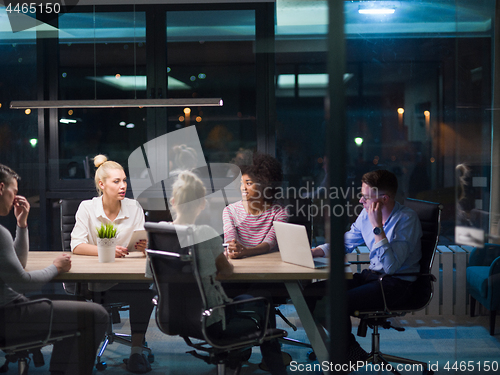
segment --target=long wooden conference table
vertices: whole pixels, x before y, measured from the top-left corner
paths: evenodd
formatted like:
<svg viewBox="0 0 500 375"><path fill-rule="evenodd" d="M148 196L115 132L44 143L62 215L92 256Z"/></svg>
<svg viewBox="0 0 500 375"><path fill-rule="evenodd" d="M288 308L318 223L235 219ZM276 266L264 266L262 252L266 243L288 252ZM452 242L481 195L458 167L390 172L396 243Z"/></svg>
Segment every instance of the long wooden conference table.
<svg viewBox="0 0 500 375"><path fill-rule="evenodd" d="M245 282L283 282L285 285L306 333L319 362L328 361L329 357L326 346L305 301L300 283L302 280L325 279L329 276L329 268L313 269L282 262L279 253L271 253L242 259L233 259L234 271L233 275L223 278L224 281ZM145 277L146 257L140 253L132 253L124 258L118 258L112 263L99 263L97 257L72 254L72 266L70 271L58 276L53 280L80 282L84 281L143 282L152 282L152 279ZM50 265L60 252L42 251L29 252L26 270L29 271L42 269ZM350 277L350 269L346 267L346 276Z"/></svg>

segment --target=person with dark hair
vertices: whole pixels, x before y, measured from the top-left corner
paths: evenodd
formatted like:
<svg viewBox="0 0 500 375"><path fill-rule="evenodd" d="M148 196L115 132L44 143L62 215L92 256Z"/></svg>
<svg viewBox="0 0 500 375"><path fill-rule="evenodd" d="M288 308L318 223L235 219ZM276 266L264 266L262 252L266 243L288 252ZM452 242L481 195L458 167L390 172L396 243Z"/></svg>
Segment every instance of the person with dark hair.
<svg viewBox="0 0 500 375"><path fill-rule="evenodd" d="M227 245L226 256L231 259L253 256L267 253L278 250L273 221L287 222L288 216L285 208L275 203L278 190L281 185L283 177L281 165L278 160L268 154L253 154L252 165L240 165L241 173L241 188L242 200L228 206L223 210L224 239ZM284 284L272 283L256 283L252 284L242 283L224 283L224 288L231 298L242 294L258 297L266 297L272 306L274 298L288 295ZM270 314L269 319L271 327L276 327L275 314ZM283 352L283 361L289 364L289 355ZM265 360L262 368L266 369Z"/></svg>
<svg viewBox="0 0 500 375"><path fill-rule="evenodd" d="M52 316L52 333L59 335L79 332L79 336L73 336L56 342L53 347L49 370L52 375L91 375L97 350L106 330L108 322L108 313L101 305L83 301L52 301L52 312L49 304L39 303L15 307L20 303L30 300L15 290L14 286L22 292L29 290L38 284L41 286L59 274L69 271L71 267L71 260L69 254L63 254L57 257L50 266L42 270L27 272L23 269L27 262L29 250L28 227L27 220L30 208L29 203L24 196L17 195L19 175L10 168L0 163L0 216L6 216L13 208L17 223L16 234L14 242L10 232L0 224L0 306L3 310L0 328L0 335L7 345L11 339L18 339L24 336L32 337L38 333L47 333L47 323Z"/></svg>
<svg viewBox="0 0 500 375"><path fill-rule="evenodd" d="M396 303L404 303L410 296L412 282L416 280L416 276L389 276L396 273L401 274L419 272L420 268L422 231L419 219L415 212L395 201L395 197L398 188L397 177L392 173L386 170L376 170L363 175L360 201L364 209L344 237L345 252L349 253L359 246L364 244L370 249L370 264L369 268L353 275L353 279L347 281L347 303L349 315L353 315L357 310L384 309L384 299L379 282L380 275L390 275L383 278L382 284L386 301L389 307ZM326 280L308 285L305 290L306 299L311 310L314 311L317 301L323 298L326 292ZM351 333L349 337L347 358L351 363L366 360L368 356L367 352L362 348ZM327 256L329 251L329 244L325 244L311 250L314 256ZM346 316L346 328L351 332L351 324L350 317Z"/></svg>
<svg viewBox="0 0 500 375"><path fill-rule="evenodd" d="M267 253L277 249L277 243L272 221L287 222L287 212L283 207L275 203L277 191L281 186L283 175L280 162L270 155L262 154L254 154L252 164L240 166L242 175L241 180L241 188L242 200L228 206L223 210L224 240L228 244L227 251L229 258L240 258Z"/></svg>

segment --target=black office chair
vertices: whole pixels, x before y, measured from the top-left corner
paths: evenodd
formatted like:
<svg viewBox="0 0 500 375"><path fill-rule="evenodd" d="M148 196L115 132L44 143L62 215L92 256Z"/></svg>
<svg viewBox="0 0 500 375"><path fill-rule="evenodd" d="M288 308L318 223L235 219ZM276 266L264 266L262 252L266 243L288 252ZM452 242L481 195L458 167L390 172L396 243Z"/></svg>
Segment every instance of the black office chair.
<svg viewBox="0 0 500 375"><path fill-rule="evenodd" d="M22 306L46 303L50 305L50 310L49 319L46 323L46 332L28 337L20 337L5 339L5 327L3 323L0 327L0 350L5 351L5 362L0 368L0 373L4 373L8 371L9 363L13 363L18 362L18 375L27 375L31 359L30 355L32 356L35 367L39 367L44 365L44 361L43 356L40 351L42 347L53 344L58 341L71 337L80 335L78 332L63 334L52 334L52 301L46 298L41 298L36 300L19 303L12 306L0 308L0 316L3 316L7 309L12 309L19 310Z"/></svg>
<svg viewBox="0 0 500 375"><path fill-rule="evenodd" d="M238 371L241 362L247 360L250 356L252 346L260 345L263 341L286 336L285 330L267 328L270 308L269 303L265 298L257 298L229 303L208 309L205 295L198 270L197 257L197 246L193 245L192 228L168 223L146 223L145 227L149 235L149 239L147 252L154 280L158 293L156 309L156 322L160 330L168 335L180 335L187 345L196 349L188 353L209 363L217 365L219 375L224 375L226 365ZM223 317L222 326L230 327L238 320L246 329L239 329L232 334L226 330L223 336L216 338L211 335L207 319L215 314ZM183 247L179 244L178 233L188 239L190 245Z"/></svg>
<svg viewBox="0 0 500 375"><path fill-rule="evenodd" d="M109 314L109 325L105 335L103 343L97 354L96 361L96 368L101 371L106 369L107 363L101 360L104 352L108 345L116 342L131 347L132 345L130 335L119 333L113 331L113 324L117 324L121 322L120 311L126 311L130 308L124 303L101 303L105 307ZM61 236L63 251L71 251L70 243L71 241L71 233L76 222L75 215L82 200L68 199L60 199L60 214ZM67 293L73 295L78 294L90 299L91 293L84 282L81 286L75 283L63 283L63 286ZM154 356L149 348L144 344L142 349L148 353L148 359L150 363L154 362ZM97 300L95 302L100 303Z"/></svg>
<svg viewBox="0 0 500 375"><path fill-rule="evenodd" d="M424 309L431 301L433 294L433 282L437 280L431 273L432 266L439 237L440 227L440 218L442 206L437 203L407 198L404 203L405 206L414 210L417 214L421 222L423 234L421 240L422 257L420 263L420 272L412 274L404 273L405 276L412 275L417 276L417 280L412 284L413 291L412 298L402 305L394 306L387 306L384 296L384 310L380 311L360 311L354 315L361 319L357 333L358 336L366 337L367 327L373 328L372 339L372 347L368 361L377 364L383 363L387 366L390 362L421 365L425 374L431 374L434 372L428 368L428 363L394 356L386 354L380 353L380 340L379 327L387 329L392 328L402 332L405 328L392 326L388 319L403 316L406 314ZM383 292L382 280L385 275L380 277L379 281ZM400 374L393 366L391 371L395 374Z"/></svg>

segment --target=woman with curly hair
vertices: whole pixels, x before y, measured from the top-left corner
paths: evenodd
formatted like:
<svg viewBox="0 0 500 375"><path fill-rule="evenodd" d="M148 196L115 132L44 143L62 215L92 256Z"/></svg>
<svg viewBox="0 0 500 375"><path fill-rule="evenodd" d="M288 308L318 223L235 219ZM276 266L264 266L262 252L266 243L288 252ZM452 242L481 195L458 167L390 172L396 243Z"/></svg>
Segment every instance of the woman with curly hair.
<svg viewBox="0 0 500 375"><path fill-rule="evenodd" d="M229 258L240 258L272 252L277 250L277 244L275 232L273 226L274 221L287 222L287 212L283 207L275 203L276 194L282 183L283 175L280 162L270 155L262 154L255 154L251 165L240 166L242 175L241 182L241 188L242 200L228 206L223 210L224 240L228 244L227 253Z"/></svg>

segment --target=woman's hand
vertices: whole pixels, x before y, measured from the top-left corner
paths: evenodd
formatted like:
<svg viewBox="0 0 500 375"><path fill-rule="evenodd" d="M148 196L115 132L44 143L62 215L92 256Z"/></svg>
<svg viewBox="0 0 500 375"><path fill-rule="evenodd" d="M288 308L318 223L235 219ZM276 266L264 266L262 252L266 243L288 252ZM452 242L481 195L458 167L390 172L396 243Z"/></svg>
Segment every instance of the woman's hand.
<svg viewBox="0 0 500 375"><path fill-rule="evenodd" d="M135 249L138 251L141 251L145 256L146 252L147 240L139 240L135 245Z"/></svg>
<svg viewBox="0 0 500 375"><path fill-rule="evenodd" d="M27 227L27 220L30 209L30 205L26 198L22 196L18 195L14 198L14 214L17 220L17 224L20 228L24 228Z"/></svg>
<svg viewBox="0 0 500 375"><path fill-rule="evenodd" d="M235 240L231 240L233 241L228 242L227 253L227 257L230 259L236 259L243 258L245 255L246 247L245 247L241 244Z"/></svg>
<svg viewBox="0 0 500 375"><path fill-rule="evenodd" d="M115 251L115 258L122 258L129 254L128 250L126 247L120 246L116 246Z"/></svg>
<svg viewBox="0 0 500 375"><path fill-rule="evenodd" d="M53 262L53 264L57 267L58 273L59 274L66 272L68 272L71 268L71 258L69 254L60 254Z"/></svg>

